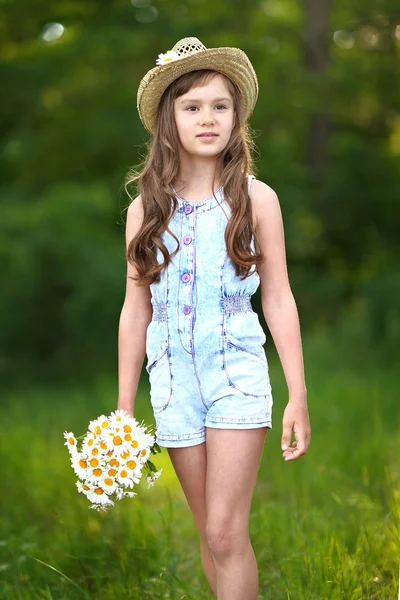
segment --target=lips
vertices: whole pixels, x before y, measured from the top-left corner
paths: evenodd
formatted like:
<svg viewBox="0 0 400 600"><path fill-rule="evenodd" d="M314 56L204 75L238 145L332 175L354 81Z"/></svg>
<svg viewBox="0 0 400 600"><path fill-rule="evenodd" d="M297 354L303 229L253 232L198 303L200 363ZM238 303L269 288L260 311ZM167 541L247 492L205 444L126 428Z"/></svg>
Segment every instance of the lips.
<svg viewBox="0 0 400 600"><path fill-rule="evenodd" d="M210 132L211 133L206 133L200 134L196 137L217 137L218 134L217 134Z"/></svg>

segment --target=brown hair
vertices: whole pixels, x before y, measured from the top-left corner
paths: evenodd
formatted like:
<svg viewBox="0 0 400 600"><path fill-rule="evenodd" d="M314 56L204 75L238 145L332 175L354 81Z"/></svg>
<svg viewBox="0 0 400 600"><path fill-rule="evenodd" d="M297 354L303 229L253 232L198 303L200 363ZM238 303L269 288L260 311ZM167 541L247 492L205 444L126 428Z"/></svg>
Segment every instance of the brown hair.
<svg viewBox="0 0 400 600"><path fill-rule="evenodd" d="M135 265L139 276L134 278L139 286L160 281L160 273L169 263L171 259L179 250L179 240L169 228L168 224L179 204L170 186L177 176L179 171L178 159L179 155L178 134L174 117L174 100L195 87L201 87L217 74L222 76L233 98L236 119L228 144L218 157L217 171L221 173L220 183L231 211L225 231L225 241L228 254L235 264L236 275L244 279L250 275L251 266L255 264L257 269L264 257L259 251L259 243L253 227L252 207L248 189L248 181L247 174L255 172L251 152L254 146L249 125L245 122L239 89L233 81L223 74L213 70L197 70L183 75L169 85L162 96L158 109L156 129L153 136L147 143L147 153L141 171L129 170L125 180L125 190L131 199L127 186L138 180L144 215L141 228L130 242L126 252L126 259ZM161 238L164 231L168 231L177 242L177 248L170 255ZM156 247L160 249L164 259L160 265L157 260ZM251 241L253 235L256 253L252 254Z"/></svg>

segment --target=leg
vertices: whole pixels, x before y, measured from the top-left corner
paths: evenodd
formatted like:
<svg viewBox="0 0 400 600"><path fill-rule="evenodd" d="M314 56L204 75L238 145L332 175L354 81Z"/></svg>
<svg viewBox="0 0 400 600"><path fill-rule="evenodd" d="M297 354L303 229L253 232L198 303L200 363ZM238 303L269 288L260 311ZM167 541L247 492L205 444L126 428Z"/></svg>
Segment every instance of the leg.
<svg viewBox="0 0 400 600"><path fill-rule="evenodd" d="M206 444L207 456L206 499L207 522L206 527L208 545L214 558L217 576L217 600L256 600L258 592L258 573L256 559L249 538L249 518L251 503L266 435L266 426L261 428L240 430L207 428L207 439Z"/></svg>
<svg viewBox="0 0 400 600"><path fill-rule="evenodd" d="M201 556L203 568L210 587L216 596L216 573L213 558L207 545L206 532L206 513L205 492L207 461L205 443L202 444L189 447L179 448L168 448L168 452L190 508L193 514L194 518L200 538L200 542Z"/></svg>

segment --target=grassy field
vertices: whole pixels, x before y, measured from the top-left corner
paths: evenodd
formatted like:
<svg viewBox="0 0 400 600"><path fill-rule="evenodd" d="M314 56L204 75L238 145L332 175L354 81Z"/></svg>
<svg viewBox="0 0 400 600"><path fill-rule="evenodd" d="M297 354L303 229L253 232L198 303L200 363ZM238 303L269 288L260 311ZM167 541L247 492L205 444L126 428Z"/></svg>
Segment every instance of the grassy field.
<svg viewBox="0 0 400 600"><path fill-rule="evenodd" d="M280 453L281 420L287 396L282 371L275 354L271 355L270 366L274 397L273 429L268 433L251 515L251 538L260 568L260 599L290 600L397 600L400 550L400 491L398 375L395 368L386 368L360 358L359 351L345 355L341 348L324 339L304 344L312 435L308 453L297 461L285 463ZM157 467L164 467L163 475L149 491L142 485L136 498L125 500L105 514L89 510L87 500L77 493L62 432L71 429L77 436L85 432L89 420L116 408L116 379L100 376L95 383L68 389L22 389L3 395L0 412L1 425L0 448L2 479L0 539L0 600L81 600L211 599L201 568L195 527L165 450L157 458ZM144 375L136 403L135 417L152 421L148 398L148 382Z"/></svg>

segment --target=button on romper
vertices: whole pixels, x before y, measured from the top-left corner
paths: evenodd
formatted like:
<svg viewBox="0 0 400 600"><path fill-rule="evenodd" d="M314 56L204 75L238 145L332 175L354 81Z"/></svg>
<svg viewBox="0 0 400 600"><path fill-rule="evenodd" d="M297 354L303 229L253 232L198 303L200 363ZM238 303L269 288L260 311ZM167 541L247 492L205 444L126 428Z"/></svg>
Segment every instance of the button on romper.
<svg viewBox="0 0 400 600"><path fill-rule="evenodd" d="M272 397L267 357L263 347L266 341L266 336L250 300L260 284L259 275L255 272L243 281L235 274L235 266L226 249L224 233L230 209L221 187L214 196L199 202L182 200L176 193L178 208L168 224L180 242L180 248L167 268L161 272L160 281L150 285L153 316L146 333L147 370L150 384L150 397L156 423L156 440L162 447L177 447L196 445L206 441L205 427L244 429L265 426L272 429ZM161 238L171 254L177 248L177 241L165 230ZM164 262L161 251L156 247L158 263ZM254 175L248 175L249 190Z"/></svg>

